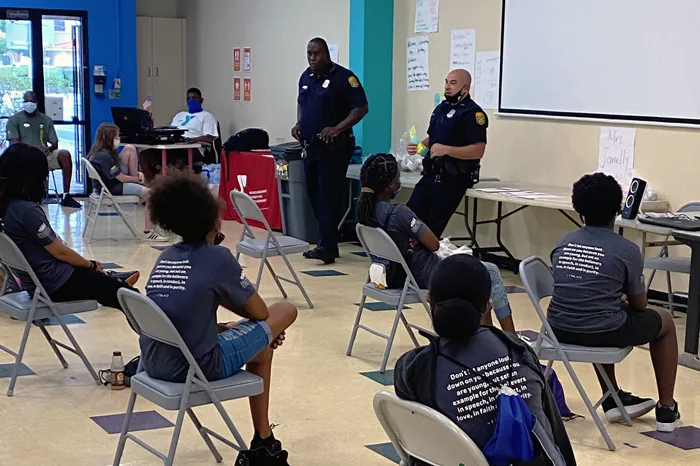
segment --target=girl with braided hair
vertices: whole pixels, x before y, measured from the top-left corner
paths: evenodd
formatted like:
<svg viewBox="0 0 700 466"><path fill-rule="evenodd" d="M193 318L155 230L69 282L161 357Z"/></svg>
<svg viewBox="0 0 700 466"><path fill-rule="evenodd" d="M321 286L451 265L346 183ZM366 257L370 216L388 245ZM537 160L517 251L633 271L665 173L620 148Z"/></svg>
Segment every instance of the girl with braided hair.
<svg viewBox="0 0 700 466"><path fill-rule="evenodd" d="M358 221L363 225L380 228L388 234L399 248L419 286L423 289L427 289L433 272L443 259L436 252L439 248L439 241L435 234L406 205L389 203L401 189L399 165L392 154L376 154L369 157L362 167L360 177L362 188L358 204ZM484 263L492 279L491 297L496 315L504 331L515 333L515 329L510 305L498 267L490 263ZM486 314L486 320L490 320L490 314Z"/></svg>

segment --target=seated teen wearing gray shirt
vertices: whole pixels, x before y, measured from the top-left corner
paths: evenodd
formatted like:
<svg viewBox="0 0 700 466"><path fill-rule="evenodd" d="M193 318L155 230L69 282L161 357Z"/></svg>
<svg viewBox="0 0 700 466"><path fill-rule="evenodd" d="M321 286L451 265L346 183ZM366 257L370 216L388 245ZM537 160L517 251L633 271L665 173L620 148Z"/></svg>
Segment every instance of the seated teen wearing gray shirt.
<svg viewBox="0 0 700 466"><path fill-rule="evenodd" d="M53 301L64 302L83 300L95 300L105 306L120 309L116 292L121 288L134 285L139 277L138 272L126 272L122 274L105 273L100 263L86 259L63 243L53 230L41 205L49 170L48 160L41 150L23 143L17 143L10 146L0 157L0 216L3 221L3 230L16 244L35 273L40 283ZM35 290L35 284L29 275L21 271L13 270L25 290L32 294Z"/></svg>
<svg viewBox="0 0 700 466"><path fill-rule="evenodd" d="M376 154L369 157L363 164L360 177L362 190L358 204L358 220L360 224L381 228L388 233L403 255L419 287L427 290L431 274L443 259L436 252L439 248L439 241L429 228L422 222L410 208L402 204L391 204L390 202L401 188L398 164L392 154ZM504 284L497 266L490 263L483 263L491 276L492 287L491 296L495 313L503 330L516 333L510 306ZM405 277L402 270L395 278L388 274L388 287L402 287ZM490 324L490 312L486 318ZM392 264L386 270L392 270Z"/></svg>
<svg viewBox="0 0 700 466"><path fill-rule="evenodd" d="M658 387L659 402L640 398L619 389L615 376L614 365L603 365L631 418L639 417L656 408L657 431L674 432L680 418L678 406L673 397L677 366L677 342L674 322L668 312L648 309L643 269L644 260L636 244L614 232L615 220L620 211L623 197L621 187L613 177L600 173L582 176L573 186L572 204L586 225L582 228L566 235L552 251L554 290L548 313L548 320L560 342L591 347L625 347L649 344ZM620 421L623 416L610 396L602 405L608 421ZM599 381L604 394L608 390L599 375Z"/></svg>
<svg viewBox="0 0 700 466"><path fill-rule="evenodd" d="M174 170L166 177L156 178L152 187L150 200L153 222L182 237L183 241L164 251L157 260L146 287L147 294L166 314L180 334L207 379L213 381L231 377L245 366L247 371L264 379L264 393L249 399L255 432L250 451L242 452L238 459L245 458L249 461L240 464L287 465L287 453L273 436L268 415L270 382L273 351L284 342L285 331L296 319L297 311L293 303L279 302L267 307L229 250L213 243L220 229L219 205L202 179L193 173ZM179 349L143 336L140 340L143 367L153 378L182 383L188 375L189 365ZM220 305L244 318L241 322L217 324L217 312Z"/></svg>
<svg viewBox="0 0 700 466"><path fill-rule="evenodd" d="M395 392L400 398L421 403L444 414L468 435L482 451L493 435L498 414L498 395L500 387L505 385L515 390L523 399L536 420L533 431L539 442L535 447L536 457L530 459L524 464L574 466L576 462L563 422L549 387L540 369L539 362L532 349L518 338L489 326L479 325L482 315L489 311L490 275L480 261L468 255L454 255L441 262L432 275L429 290L429 300L433 325L439 338L431 338L428 346L414 349L403 355L396 363L394 374ZM454 276L462 277L469 286L463 286ZM412 465L424 465L423 461L413 460Z"/></svg>

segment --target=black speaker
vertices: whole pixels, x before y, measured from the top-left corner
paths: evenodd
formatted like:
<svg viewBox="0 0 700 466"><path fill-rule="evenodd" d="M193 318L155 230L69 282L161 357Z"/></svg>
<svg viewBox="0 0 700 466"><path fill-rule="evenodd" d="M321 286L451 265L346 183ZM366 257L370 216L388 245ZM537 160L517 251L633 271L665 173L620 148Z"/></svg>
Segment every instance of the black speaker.
<svg viewBox="0 0 700 466"><path fill-rule="evenodd" d="M647 183L643 180L638 178L634 178L631 183L627 197L626 197L622 211L622 218L631 220L637 217L643 198L644 193Z"/></svg>

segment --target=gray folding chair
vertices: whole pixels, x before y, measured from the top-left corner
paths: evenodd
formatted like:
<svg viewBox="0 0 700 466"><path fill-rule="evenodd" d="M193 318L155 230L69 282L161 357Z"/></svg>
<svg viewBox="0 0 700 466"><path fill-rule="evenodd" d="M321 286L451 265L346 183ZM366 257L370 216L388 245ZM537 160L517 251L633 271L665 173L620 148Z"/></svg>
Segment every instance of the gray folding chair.
<svg viewBox="0 0 700 466"><path fill-rule="evenodd" d="M452 422L449 418L427 406L401 399L393 393L383 391L375 394L373 402L375 414L401 459L400 466L408 466L411 458L415 458L434 466L454 465L489 466L487 461L478 447L465 432Z"/></svg>
<svg viewBox="0 0 700 466"><path fill-rule="evenodd" d="M89 179L98 181L101 188L99 193L94 192L89 196L86 216L86 220L83 231L83 237L88 244L91 243L98 218L99 218L100 208L104 206L113 208L132 234L137 238L142 238L119 204L127 204L138 205L141 201L138 196L120 196L114 195L108 190L99 174L90 161L83 157L82 160L86 167Z"/></svg>
<svg viewBox="0 0 700 466"><path fill-rule="evenodd" d="M362 296L351 335L346 355L350 356L359 329L365 330L372 334L387 340L383 358L379 372L384 374L399 322L402 322L415 346L420 346L412 329L422 330L430 333L430 331L409 323L403 314L403 308L405 304L422 304L430 318L430 310L427 300L427 290L421 290L418 285L396 244L387 233L380 229L357 224L356 228L357 236L371 262L376 257L400 264L406 273L406 279L401 289L389 289L381 290L375 287L369 280L362 288ZM396 307L396 315L389 336L360 323L365 303L368 297Z"/></svg>
<svg viewBox="0 0 700 466"><path fill-rule="evenodd" d="M9 386L7 392L7 396L12 396L23 358L32 324L38 327L63 366L67 368L68 364L60 351L59 347L76 354L80 358L98 386L100 381L94 369L63 320L63 316L96 310L98 306L97 301L89 300L59 303L54 303L51 299L22 253L13 241L4 232L0 232L0 261L5 269L5 277L0 298L0 313L6 314L19 321L25 322L24 331L17 353L0 344L0 349L15 357L15 361ZM30 277L36 288L32 297L27 291L4 294L8 282L12 277L12 270L24 272ZM41 319L52 318L56 319L69 340L72 346L67 345L52 338Z"/></svg>
<svg viewBox="0 0 700 466"><path fill-rule="evenodd" d="M619 348L586 347L559 343L540 304L541 300L553 296L554 282L551 270L540 257L531 257L521 262L519 269L523 285L542 323L542 327L537 340L533 348L540 359L548 361L547 369L544 375L548 376L554 361L562 361L607 445L610 451L615 451L615 446L595 410L611 395L620 410L627 425L631 426L632 422L609 378L603 369L601 364L616 364L622 362L627 355L632 351L631 347ZM609 390L596 403L592 404L570 362L592 363Z"/></svg>
<svg viewBox="0 0 700 466"><path fill-rule="evenodd" d="M667 291L668 301L649 300L657 304L668 305L671 314L675 317L675 307L688 307L679 303L674 303L674 293L672 287L671 273L677 273L690 275L690 258L674 257L669 256L669 247L664 245L656 257L649 258L645 258L644 269L653 269L646 287L647 294L651 287L656 271L662 271L666 273ZM691 202L680 207L676 213L680 214L691 212L700 212L700 202ZM671 239L666 236L665 241Z"/></svg>
<svg viewBox="0 0 700 466"><path fill-rule="evenodd" d="M299 287L310 309L314 308L313 304L294 269L288 259L287 255L302 253L309 250L309 243L289 236L276 236L271 229L264 215L254 200L243 192L232 190L229 195L243 225L243 230L236 246L236 259L243 255L261 260L255 284L258 289L261 281L264 266L267 267L284 298L288 297L286 292L282 285L281 280ZM281 256L294 280L278 276L272 267L268 259L275 256ZM256 238L247 220L254 220L263 224L267 234L265 238Z"/></svg>
<svg viewBox="0 0 700 466"><path fill-rule="evenodd" d="M239 451L247 449L246 444L222 405L222 401L226 401L260 395L264 390L263 379L243 370L231 377L213 382L208 381L171 321L157 305L147 297L136 292L123 288L118 293L118 299L129 321L138 334L172 346L178 347L190 365L185 383L172 383L152 378L139 366L138 373L131 378L131 394L113 463L116 466L120 464L127 438L131 440L162 460L166 466L172 466L184 419L185 412L189 416L195 427L219 464L223 459L211 440L210 436ZM164 409L178 412L176 423L167 456L146 443L128 431L137 396L141 396ZM213 403L237 443L234 443L201 424L192 408Z"/></svg>

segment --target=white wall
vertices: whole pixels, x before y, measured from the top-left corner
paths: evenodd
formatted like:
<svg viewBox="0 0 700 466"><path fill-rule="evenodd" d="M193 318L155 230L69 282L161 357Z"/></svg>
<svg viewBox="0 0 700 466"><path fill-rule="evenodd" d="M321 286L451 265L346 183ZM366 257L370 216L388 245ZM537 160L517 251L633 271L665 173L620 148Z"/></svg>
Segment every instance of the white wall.
<svg viewBox="0 0 700 466"><path fill-rule="evenodd" d="M178 17L178 0L136 0L136 6L137 16L145 16L162 17L173 18Z"/></svg>
<svg viewBox="0 0 700 466"><path fill-rule="evenodd" d="M219 119L224 139L238 131L250 127L261 127L267 130L273 144L279 139L291 140L290 131L296 120L296 103L298 79L306 67L306 45L313 36L323 36L328 42L340 44L340 64L348 65L349 0L306 0L302 1L284 0L180 0L178 13L187 19L187 40L188 86L198 86L204 94L204 107ZM237 77L252 77L252 102L233 101L233 47L252 47L252 73L236 73Z"/></svg>

